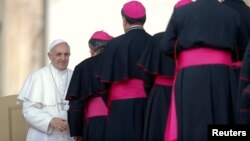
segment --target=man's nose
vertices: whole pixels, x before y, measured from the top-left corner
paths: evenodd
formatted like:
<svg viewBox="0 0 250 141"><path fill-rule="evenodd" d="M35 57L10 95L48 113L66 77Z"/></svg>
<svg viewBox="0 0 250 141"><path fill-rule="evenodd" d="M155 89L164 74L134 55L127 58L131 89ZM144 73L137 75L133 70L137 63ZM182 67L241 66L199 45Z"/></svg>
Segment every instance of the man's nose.
<svg viewBox="0 0 250 141"><path fill-rule="evenodd" d="M66 60L67 56L66 55L62 55L61 58L62 60Z"/></svg>

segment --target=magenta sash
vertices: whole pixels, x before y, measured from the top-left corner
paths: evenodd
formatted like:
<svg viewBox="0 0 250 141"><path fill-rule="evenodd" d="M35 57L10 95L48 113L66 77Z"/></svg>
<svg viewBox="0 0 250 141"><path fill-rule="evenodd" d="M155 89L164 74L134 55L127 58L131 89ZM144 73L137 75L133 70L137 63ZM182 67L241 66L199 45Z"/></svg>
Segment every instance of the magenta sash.
<svg viewBox="0 0 250 141"><path fill-rule="evenodd" d="M106 116L108 115L108 111L107 107L104 102L102 98L100 97L96 97L94 98L90 98L88 102L87 103L85 117L85 119L88 119L92 117L99 116Z"/></svg>
<svg viewBox="0 0 250 141"><path fill-rule="evenodd" d="M112 83L110 91L110 99L111 101L114 100L128 99L137 98L145 98L147 97L145 92L144 89L143 80L137 79L128 79L116 83Z"/></svg>
<svg viewBox="0 0 250 141"><path fill-rule="evenodd" d="M230 66L232 64L231 53L226 51L218 50L210 48L191 48L193 49L188 49L186 50L181 52L178 58L178 65L179 69L186 67L201 65L212 64L217 64L226 65Z"/></svg>
<svg viewBox="0 0 250 141"><path fill-rule="evenodd" d="M185 50L181 52L178 58L177 69L175 74L173 86L171 99L170 108L168 116L164 139L164 141L176 141L178 140L178 136L177 127L178 126L177 119L176 109L175 98L175 86L176 78L178 74L178 70L186 67L204 65L215 64L219 64L223 65L232 66L231 53L226 51L218 50L210 48L204 47L197 47L199 48L194 48Z"/></svg>
<svg viewBox="0 0 250 141"><path fill-rule="evenodd" d="M237 61L232 63L232 67L236 68L240 68L242 66L243 62L241 61Z"/></svg>
<svg viewBox="0 0 250 141"><path fill-rule="evenodd" d="M173 84L173 78L171 77L165 77L161 75L157 75L155 80L155 84L157 84L167 86L172 86Z"/></svg>

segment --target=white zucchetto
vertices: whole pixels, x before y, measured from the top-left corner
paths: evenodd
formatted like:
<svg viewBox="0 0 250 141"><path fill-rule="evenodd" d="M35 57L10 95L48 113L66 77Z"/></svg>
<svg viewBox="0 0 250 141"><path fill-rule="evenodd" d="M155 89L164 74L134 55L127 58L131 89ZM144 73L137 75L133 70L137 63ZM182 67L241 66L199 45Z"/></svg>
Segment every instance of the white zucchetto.
<svg viewBox="0 0 250 141"><path fill-rule="evenodd" d="M67 43L65 40L61 39L54 39L56 40L52 41L49 47L49 52L57 45L61 43Z"/></svg>

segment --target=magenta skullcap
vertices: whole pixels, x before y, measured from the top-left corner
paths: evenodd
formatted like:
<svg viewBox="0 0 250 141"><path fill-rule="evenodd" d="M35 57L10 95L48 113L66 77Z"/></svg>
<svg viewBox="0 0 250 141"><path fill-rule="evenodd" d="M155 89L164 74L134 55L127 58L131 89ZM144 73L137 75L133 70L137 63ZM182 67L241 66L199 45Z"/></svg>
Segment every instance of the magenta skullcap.
<svg viewBox="0 0 250 141"><path fill-rule="evenodd" d="M132 1L125 3L123 6L122 10L125 15L130 18L137 19L142 18L146 16L146 10L142 3L141 3L137 1Z"/></svg>
<svg viewBox="0 0 250 141"><path fill-rule="evenodd" d="M110 40L114 37L111 36L107 33L103 31L96 31L91 37L91 39L104 40L108 41L109 40Z"/></svg>
<svg viewBox="0 0 250 141"><path fill-rule="evenodd" d="M192 2L192 0L182 0L178 1L175 5L175 8L179 8L183 6Z"/></svg>

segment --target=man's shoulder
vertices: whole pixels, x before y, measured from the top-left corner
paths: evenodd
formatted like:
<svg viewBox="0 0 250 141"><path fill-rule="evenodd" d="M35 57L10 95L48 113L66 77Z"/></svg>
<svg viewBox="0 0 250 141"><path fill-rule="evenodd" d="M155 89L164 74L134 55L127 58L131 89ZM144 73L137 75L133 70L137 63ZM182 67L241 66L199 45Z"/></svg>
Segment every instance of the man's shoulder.
<svg viewBox="0 0 250 141"><path fill-rule="evenodd" d="M37 70L35 70L29 74L31 75L29 76L37 77L43 74L48 72L49 68L48 66L45 66Z"/></svg>
<svg viewBox="0 0 250 141"><path fill-rule="evenodd" d="M135 37L136 36L139 38L143 38L148 39L152 38L152 35L151 35L147 32L145 30L137 29L138 30L134 30L133 32L126 33L119 36L118 36L110 41L112 43L114 43L123 44L123 43L128 41L129 40L133 40Z"/></svg>
<svg viewBox="0 0 250 141"><path fill-rule="evenodd" d="M49 68L48 64L47 66L45 66L41 68L36 71L33 72L37 74L38 74L46 72L48 72Z"/></svg>
<svg viewBox="0 0 250 141"><path fill-rule="evenodd" d="M91 59L91 57L89 57L83 60L78 64L75 66L75 69L80 69L86 66Z"/></svg>
<svg viewBox="0 0 250 141"><path fill-rule="evenodd" d="M110 43L119 42L121 39L122 41L125 36L126 38L126 34L122 34L118 36L109 41L109 45Z"/></svg>

